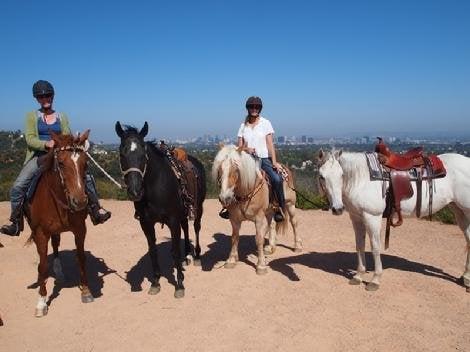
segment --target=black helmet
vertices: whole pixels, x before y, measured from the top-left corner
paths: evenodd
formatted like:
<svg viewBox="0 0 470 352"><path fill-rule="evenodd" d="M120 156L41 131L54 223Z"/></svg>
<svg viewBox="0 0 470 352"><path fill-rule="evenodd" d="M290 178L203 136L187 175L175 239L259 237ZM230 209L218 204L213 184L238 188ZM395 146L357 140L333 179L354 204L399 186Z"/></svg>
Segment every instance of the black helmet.
<svg viewBox="0 0 470 352"><path fill-rule="evenodd" d="M256 96L252 96L248 98L246 102L246 108L248 109L249 106L255 105L260 106L260 107L259 111L261 112L263 106L261 98Z"/></svg>
<svg viewBox="0 0 470 352"><path fill-rule="evenodd" d="M32 89L33 95L36 99L39 96L43 95L47 95L49 94L54 95L54 89L52 85L52 84L47 81L43 80L38 80L40 81L35 82Z"/></svg>

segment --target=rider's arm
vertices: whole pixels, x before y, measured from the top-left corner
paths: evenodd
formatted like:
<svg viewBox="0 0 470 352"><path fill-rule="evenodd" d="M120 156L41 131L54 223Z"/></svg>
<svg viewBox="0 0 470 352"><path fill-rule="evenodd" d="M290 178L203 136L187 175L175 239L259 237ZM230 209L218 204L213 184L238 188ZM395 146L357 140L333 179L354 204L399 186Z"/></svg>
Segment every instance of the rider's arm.
<svg viewBox="0 0 470 352"><path fill-rule="evenodd" d="M37 125L37 117L34 112L27 113L25 124L25 139L27 144L30 149L40 151L46 151L45 147L46 141L39 140Z"/></svg>
<svg viewBox="0 0 470 352"><path fill-rule="evenodd" d="M274 134L270 133L266 135L266 141L268 152L272 159L272 162L273 166L277 167L277 162L276 153L273 141L273 135Z"/></svg>
<svg viewBox="0 0 470 352"><path fill-rule="evenodd" d="M239 148L244 147L244 142L243 137L238 137L238 146Z"/></svg>

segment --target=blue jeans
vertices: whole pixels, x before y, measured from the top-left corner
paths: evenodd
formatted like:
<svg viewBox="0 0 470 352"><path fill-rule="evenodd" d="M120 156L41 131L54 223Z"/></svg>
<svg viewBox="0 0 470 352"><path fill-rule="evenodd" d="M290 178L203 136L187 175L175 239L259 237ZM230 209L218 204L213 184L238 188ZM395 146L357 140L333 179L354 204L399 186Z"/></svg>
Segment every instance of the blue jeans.
<svg viewBox="0 0 470 352"><path fill-rule="evenodd" d="M38 158L39 157L35 156L28 161L23 167L13 185L10 191L10 198L12 213L20 207L24 200L26 194L30 186L33 179L38 176L41 171L38 165Z"/></svg>
<svg viewBox="0 0 470 352"><path fill-rule="evenodd" d="M282 210L285 206L285 198L283 188L283 180L280 174L274 170L271 158L261 158L261 169L266 172L271 182L272 187L280 207Z"/></svg>
<svg viewBox="0 0 470 352"><path fill-rule="evenodd" d="M12 214L17 211L24 201L26 195L32 182L42 171L38 164L38 157L32 157L23 167L13 185L10 191L10 198ZM85 184L90 206L97 205L99 208L99 201L95 183L93 176L87 171L85 177Z"/></svg>

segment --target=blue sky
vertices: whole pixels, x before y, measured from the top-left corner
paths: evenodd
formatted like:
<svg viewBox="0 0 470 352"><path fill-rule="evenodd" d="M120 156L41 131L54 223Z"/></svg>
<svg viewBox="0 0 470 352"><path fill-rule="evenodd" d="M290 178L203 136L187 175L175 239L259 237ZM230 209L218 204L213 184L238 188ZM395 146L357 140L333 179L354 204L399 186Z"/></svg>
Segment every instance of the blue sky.
<svg viewBox="0 0 470 352"><path fill-rule="evenodd" d="M263 115L271 120L277 135L329 136L366 133L405 132L444 133L470 135L470 1L296 1L47 1L3 0L0 4L0 28L2 47L0 54L0 129L22 129L24 113L37 107L30 90L33 82L39 79L51 80L56 89L55 108L68 113L74 130L92 128L92 140L117 141L114 131L115 120L140 126L146 121L150 123L150 136L171 138L197 136L205 134L235 135L245 114L244 101L249 95L260 95L264 102Z"/></svg>

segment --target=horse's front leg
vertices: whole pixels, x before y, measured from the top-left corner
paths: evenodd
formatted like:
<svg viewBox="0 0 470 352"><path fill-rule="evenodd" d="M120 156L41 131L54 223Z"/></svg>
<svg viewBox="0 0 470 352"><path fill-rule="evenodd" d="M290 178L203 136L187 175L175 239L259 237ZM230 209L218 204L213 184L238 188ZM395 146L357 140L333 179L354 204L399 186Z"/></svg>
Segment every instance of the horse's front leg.
<svg viewBox="0 0 470 352"><path fill-rule="evenodd" d="M239 237L239 233L241 225L241 221L230 218L231 223L232 227L231 246L229 257L225 263L224 266L226 269L230 269L234 268L239 259L238 252Z"/></svg>
<svg viewBox="0 0 470 352"><path fill-rule="evenodd" d="M351 216L351 220L354 228L356 245L357 261L357 268L356 273L353 277L349 282L352 285L360 285L363 281L363 276L366 272L365 249L365 242L366 228L364 223L362 219L357 217Z"/></svg>
<svg viewBox="0 0 470 352"><path fill-rule="evenodd" d="M35 317L42 317L46 315L48 311L47 300L47 291L46 287L48 271L47 257L48 249L48 245L49 235L46 235L42 229L37 229L33 234L34 241L36 245L39 257L38 272L38 278L37 282L39 286L39 296L38 301L35 312Z"/></svg>
<svg viewBox="0 0 470 352"><path fill-rule="evenodd" d="M153 278L151 280L151 286L148 292L149 295L154 295L160 292L161 287L159 281L161 276L161 272L158 259L158 252L156 242L156 237L154 223L150 222L140 221L141 227L146 237L148 244L148 253L150 257L152 265Z"/></svg>
<svg viewBox="0 0 470 352"><path fill-rule="evenodd" d="M380 285L380 281L382 274L382 266L380 252L381 254L380 231L381 227L382 219L381 215L375 215L365 214L364 216L366 229L370 237L371 249L374 261L374 274L371 281L366 285L366 290L370 291L374 291L378 289Z"/></svg>
<svg viewBox="0 0 470 352"><path fill-rule="evenodd" d="M287 211L289 215L289 219L293 230L294 238L294 252L298 253L302 252L303 248L302 240L300 236L297 232L298 221L297 216L295 205L295 201L294 203L288 203L287 206Z"/></svg>
<svg viewBox="0 0 470 352"><path fill-rule="evenodd" d="M183 267L182 268L181 253L180 245L181 237L181 232L180 221L173 220L169 223L169 227L171 232L172 242L172 252L174 265L177 271L176 285L175 289L174 298L180 298L184 297L185 292L184 283L183 285L184 280Z"/></svg>
<svg viewBox="0 0 470 352"><path fill-rule="evenodd" d="M91 293L89 287L86 270L86 259L85 254L84 245L86 234L86 230L85 223L82 224L73 231L75 237L75 241L77 254L78 264L79 262L80 281L81 299L83 303L90 303L94 301L94 298Z"/></svg>
<svg viewBox="0 0 470 352"><path fill-rule="evenodd" d="M63 273L62 267L59 255L60 238L60 234L53 234L51 237L52 246L53 250L54 258L53 265L53 269L57 282L63 282L65 281L65 277Z"/></svg>
<svg viewBox="0 0 470 352"><path fill-rule="evenodd" d="M267 220L265 214L257 216L255 220L256 234L256 240L258 256L258 261L256 267L256 273L259 275L267 274L267 270L266 261L263 248L264 242L264 237L266 233L268 224L267 225Z"/></svg>

